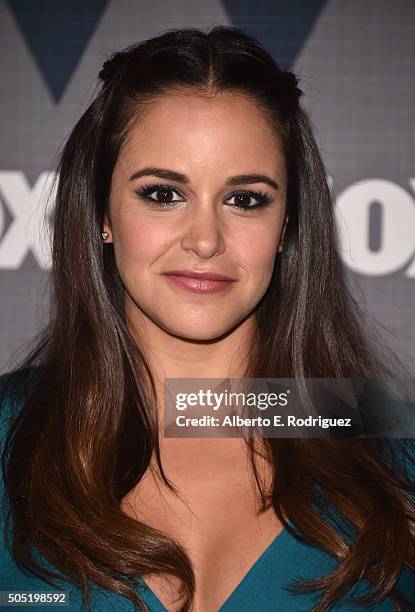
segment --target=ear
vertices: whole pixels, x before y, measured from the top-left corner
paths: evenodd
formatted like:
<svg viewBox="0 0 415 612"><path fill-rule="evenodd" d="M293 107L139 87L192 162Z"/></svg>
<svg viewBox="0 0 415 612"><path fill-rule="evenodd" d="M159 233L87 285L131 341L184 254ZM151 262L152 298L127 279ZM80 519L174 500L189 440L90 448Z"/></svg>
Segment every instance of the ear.
<svg viewBox="0 0 415 612"><path fill-rule="evenodd" d="M111 243L113 242L112 235L111 225L110 225L107 214L105 214L104 219L102 230L103 232L107 232L108 236L105 240L104 242L107 243Z"/></svg>
<svg viewBox="0 0 415 612"><path fill-rule="evenodd" d="M283 248L283 244L284 236L288 220L288 215L286 215L282 229L279 243L278 247L277 252L282 252Z"/></svg>

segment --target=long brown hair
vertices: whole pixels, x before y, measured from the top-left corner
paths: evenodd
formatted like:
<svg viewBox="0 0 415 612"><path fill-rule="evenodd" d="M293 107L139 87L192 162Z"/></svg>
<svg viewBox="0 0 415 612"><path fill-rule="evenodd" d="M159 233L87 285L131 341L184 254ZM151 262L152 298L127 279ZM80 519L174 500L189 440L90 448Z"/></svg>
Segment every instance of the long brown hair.
<svg viewBox="0 0 415 612"><path fill-rule="evenodd" d="M390 373L373 342L365 337L363 313L349 291L337 249L332 201L321 157L306 113L300 104L301 91L294 75L281 69L257 41L233 27L217 26L207 32L192 28L171 30L119 52L103 65L100 90L71 132L60 156L54 223L50 318L31 352L5 381L9 398L18 397L24 402L6 441L2 467L10 506L6 523L15 523L10 546L17 562L46 579L53 577L31 554L30 542L68 579L82 589L85 605L90 608L88 581L126 596L143 609L147 609L134 590L134 577L165 573L178 577L182 584L182 611L190 609L196 585L191 563L184 549L165 534L125 515L120 508L121 499L140 481L155 453L162 480L174 491L163 471L159 453L154 384L149 366L127 326L123 309L123 286L116 268L112 244L103 245L100 237L115 161L133 120L144 106L173 87L187 87L191 91L238 91L256 100L283 140L288 176L287 206L289 216L282 253L278 255L270 286L256 309L258 339L248 369L251 377L352 377L375 378ZM331 574L310 584L310 589L323 589L316 611L334 604L359 578L368 578L374 589L366 601L374 603L391 594L399 610L402 603L395 588L397 576L403 565L415 571L415 511L409 500L414 490L406 473L387 464L394 451L386 439L265 439L265 447L275 472L270 498L261 490L264 509L271 502L279 519L295 536L324 549L341 562ZM319 511L329 499L358 532L353 546L336 531ZM255 473L255 454L251 446L252 465ZM317 485L323 495L314 494Z"/></svg>

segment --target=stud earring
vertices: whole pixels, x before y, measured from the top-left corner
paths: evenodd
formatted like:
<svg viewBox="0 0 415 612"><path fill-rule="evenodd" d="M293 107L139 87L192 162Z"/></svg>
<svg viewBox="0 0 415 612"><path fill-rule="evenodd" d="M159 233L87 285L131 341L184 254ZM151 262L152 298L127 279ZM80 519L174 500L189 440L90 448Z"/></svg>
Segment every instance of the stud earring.
<svg viewBox="0 0 415 612"><path fill-rule="evenodd" d="M108 232L104 231L102 232L101 233L101 237L104 242L108 237Z"/></svg>

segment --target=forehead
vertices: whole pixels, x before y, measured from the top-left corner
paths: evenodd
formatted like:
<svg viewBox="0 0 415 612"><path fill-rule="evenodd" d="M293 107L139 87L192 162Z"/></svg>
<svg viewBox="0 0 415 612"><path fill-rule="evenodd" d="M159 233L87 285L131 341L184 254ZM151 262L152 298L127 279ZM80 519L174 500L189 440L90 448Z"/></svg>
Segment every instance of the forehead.
<svg viewBox="0 0 415 612"><path fill-rule="evenodd" d="M227 92L211 95L179 90L170 92L156 98L137 117L132 123L120 153L120 161L128 166L143 162L180 170L201 168L214 170L222 167L228 175L232 170L228 166L233 166L236 175L244 170L250 171L259 170L281 175L284 166L283 149L281 139L260 104L244 94Z"/></svg>

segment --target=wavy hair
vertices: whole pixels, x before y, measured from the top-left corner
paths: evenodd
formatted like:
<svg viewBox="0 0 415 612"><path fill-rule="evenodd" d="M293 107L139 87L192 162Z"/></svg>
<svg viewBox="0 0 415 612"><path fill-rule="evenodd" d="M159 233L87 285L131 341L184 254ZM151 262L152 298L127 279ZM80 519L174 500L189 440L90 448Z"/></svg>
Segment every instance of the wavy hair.
<svg viewBox="0 0 415 612"><path fill-rule="evenodd" d="M156 393L150 367L128 327L123 308L123 286L115 264L113 245L101 243L100 234L107 206L113 169L130 127L150 103L173 88L185 88L191 93L239 92L255 100L283 141L288 180L287 203L288 219L282 253L278 254L270 285L256 309L258 340L252 349L247 371L252 378L278 377L377 378L391 373L374 341L365 334L366 318L347 287L344 268L338 254L333 205L325 171L309 118L300 103L301 92L295 75L282 69L256 40L236 28L219 25L207 31L191 28L169 30L114 54L102 67L98 92L67 138L58 163L49 318L34 347L8 379L15 389L25 390L22 410L16 415L5 446L3 472L9 503L7 523L13 521L14 532L8 543L17 562L48 581L59 577L33 557L30 543L69 580L82 589L85 606L90 607L89 581L130 598L141 610L147 607L134 590L134 577L167 573L180 579L181 611L190 610L196 584L190 559L183 548L164 533L122 513L120 502L139 482L155 454L160 478L175 493L161 466L155 405ZM295 590L323 590L314 611L324 610L339 600L359 578L369 580L373 591L358 603L376 603L389 594L400 611L403 601L395 588L400 568L415 570L415 509L409 500L414 491L407 474L388 463L393 450L386 440L352 439L264 439L264 451L274 471L271 494L262 490L255 463L255 452L250 442L252 465L262 497L262 510L272 505L279 520L297 538L323 549L340 561L335 570L321 579L291 587ZM353 545L330 525L323 513L328 499L353 526L357 534ZM316 496L316 485L323 495Z"/></svg>

